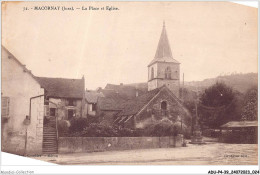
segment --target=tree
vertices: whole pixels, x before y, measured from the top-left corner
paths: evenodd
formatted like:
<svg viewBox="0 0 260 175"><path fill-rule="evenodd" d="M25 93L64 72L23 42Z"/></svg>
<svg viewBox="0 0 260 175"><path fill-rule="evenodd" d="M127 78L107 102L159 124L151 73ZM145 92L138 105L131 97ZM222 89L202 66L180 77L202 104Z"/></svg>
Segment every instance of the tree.
<svg viewBox="0 0 260 175"><path fill-rule="evenodd" d="M245 120L257 120L257 111L258 107L257 109L258 104L257 99L258 94L257 89L258 91L257 87L255 87L250 89L246 92L245 96L244 105L242 112L242 118L240 119Z"/></svg>
<svg viewBox="0 0 260 175"><path fill-rule="evenodd" d="M206 89L205 90L200 99L198 110L200 122L201 123L205 126L211 128L218 128L223 124L234 119L237 114L236 113L236 99L235 94L232 88L221 82L217 82L217 83Z"/></svg>
<svg viewBox="0 0 260 175"><path fill-rule="evenodd" d="M185 137L188 138L190 137L190 128L188 128L185 124L180 122L181 121L173 122L166 118L161 120L149 125L148 124L144 130L145 133L143 134L146 136L150 136L148 137L155 136L159 137L166 136L177 136L177 134L184 134Z"/></svg>
<svg viewBox="0 0 260 175"><path fill-rule="evenodd" d="M230 104L230 103L234 98L235 96L232 88L227 86L227 85L222 82L217 82L217 83L206 89L205 88L205 92L202 94L201 99L200 98L202 104L209 107L221 107L221 106Z"/></svg>

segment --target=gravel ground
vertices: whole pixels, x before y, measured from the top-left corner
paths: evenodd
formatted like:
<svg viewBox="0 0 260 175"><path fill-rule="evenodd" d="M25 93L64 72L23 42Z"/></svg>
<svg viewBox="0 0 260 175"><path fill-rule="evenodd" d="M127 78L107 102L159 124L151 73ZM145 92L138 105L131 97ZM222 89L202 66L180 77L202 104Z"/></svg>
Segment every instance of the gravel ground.
<svg viewBox="0 0 260 175"><path fill-rule="evenodd" d="M60 154L55 157L42 156L36 159L47 161L52 163L68 165L100 165L104 164L111 165L174 165L257 165L258 157L258 148L257 144L236 144L214 143L208 143L204 145L198 145L188 144L187 147L169 148L147 149L116 151L85 153Z"/></svg>

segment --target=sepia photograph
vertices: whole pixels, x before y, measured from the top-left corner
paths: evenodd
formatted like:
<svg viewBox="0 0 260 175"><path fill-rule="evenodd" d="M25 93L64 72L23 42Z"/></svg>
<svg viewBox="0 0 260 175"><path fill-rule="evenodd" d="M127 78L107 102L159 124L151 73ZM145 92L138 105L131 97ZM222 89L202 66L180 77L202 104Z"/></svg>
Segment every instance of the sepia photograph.
<svg viewBox="0 0 260 175"><path fill-rule="evenodd" d="M206 1L108 2L53 2L2 1L1 8L2 39L1 52L1 154L13 155L52 165L200 165L258 165L258 5L254 7L235 2L221 1L210 2ZM248 173L259 174L257 169Z"/></svg>

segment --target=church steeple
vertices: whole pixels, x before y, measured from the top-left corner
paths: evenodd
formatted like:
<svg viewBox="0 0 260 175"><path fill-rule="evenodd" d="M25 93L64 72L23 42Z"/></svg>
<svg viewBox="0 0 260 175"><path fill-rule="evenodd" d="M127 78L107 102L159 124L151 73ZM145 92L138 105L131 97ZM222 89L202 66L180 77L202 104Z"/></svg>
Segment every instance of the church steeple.
<svg viewBox="0 0 260 175"><path fill-rule="evenodd" d="M159 42L157 48L155 56L148 66L148 91L165 86L171 90L177 97L179 97L180 77L180 63L176 60L173 58L172 53L167 35L165 24L165 22L163 22L163 26Z"/></svg>
<svg viewBox="0 0 260 175"><path fill-rule="evenodd" d="M173 58L170 46L167 35L165 24L165 22L163 22L163 27L160 38L157 48L155 56L155 58L165 58L163 57Z"/></svg>

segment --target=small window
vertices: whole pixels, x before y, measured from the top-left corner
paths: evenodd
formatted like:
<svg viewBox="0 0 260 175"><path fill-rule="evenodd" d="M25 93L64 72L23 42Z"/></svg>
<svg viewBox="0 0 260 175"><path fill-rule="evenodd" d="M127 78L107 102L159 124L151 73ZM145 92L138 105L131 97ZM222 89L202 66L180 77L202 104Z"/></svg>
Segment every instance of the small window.
<svg viewBox="0 0 260 175"><path fill-rule="evenodd" d="M90 112L95 111L96 111L96 104L89 104L89 110Z"/></svg>
<svg viewBox="0 0 260 175"><path fill-rule="evenodd" d="M167 103L168 102L164 101L162 102L161 103L161 109L163 110L167 110Z"/></svg>
<svg viewBox="0 0 260 175"><path fill-rule="evenodd" d="M9 108L10 98L8 97L2 97L1 100L1 105L2 109L1 116L5 117L9 117Z"/></svg>
<svg viewBox="0 0 260 175"><path fill-rule="evenodd" d="M75 101L73 99L69 99L68 102L68 106L75 106Z"/></svg>
<svg viewBox="0 0 260 175"><path fill-rule="evenodd" d="M55 116L56 112L56 108L50 108L50 116Z"/></svg>
<svg viewBox="0 0 260 175"><path fill-rule="evenodd" d="M167 67L165 71L165 79L171 79L171 71L170 67Z"/></svg>

